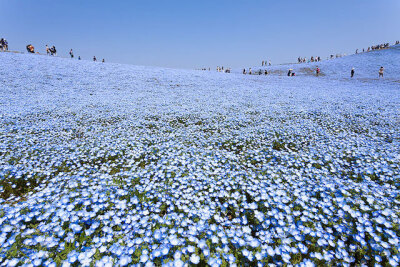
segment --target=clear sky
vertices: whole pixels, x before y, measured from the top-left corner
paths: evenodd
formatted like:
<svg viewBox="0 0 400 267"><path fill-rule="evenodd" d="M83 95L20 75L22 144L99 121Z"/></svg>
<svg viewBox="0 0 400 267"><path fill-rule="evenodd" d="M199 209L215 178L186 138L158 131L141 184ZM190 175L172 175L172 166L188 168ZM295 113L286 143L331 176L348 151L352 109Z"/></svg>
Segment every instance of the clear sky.
<svg viewBox="0 0 400 267"><path fill-rule="evenodd" d="M274 63L295 62L298 56L320 56L324 58L333 53L354 53L355 49L384 42L393 42L400 39L400 0L263 0L242 1L230 0L129 0L124 1L100 0L0 0L0 36L8 39L11 50L25 51L25 46L29 43L33 44L38 52L44 52L45 45L55 45L60 56L67 56L71 48L84 59L91 59L95 54L98 59L105 58L107 62L115 62L142 65L163 66L181 68L192 68L224 66L229 67L246 67L259 64L266 59Z"/></svg>

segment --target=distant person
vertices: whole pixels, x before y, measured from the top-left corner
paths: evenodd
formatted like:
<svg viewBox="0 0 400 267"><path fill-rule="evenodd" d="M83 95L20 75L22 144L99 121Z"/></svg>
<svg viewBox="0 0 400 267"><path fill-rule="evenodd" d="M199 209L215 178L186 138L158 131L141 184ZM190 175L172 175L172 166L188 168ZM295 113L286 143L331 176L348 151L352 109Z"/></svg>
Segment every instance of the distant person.
<svg viewBox="0 0 400 267"><path fill-rule="evenodd" d="M269 61L269 66L271 66L271 61Z"/></svg>
<svg viewBox="0 0 400 267"><path fill-rule="evenodd" d="M50 47L49 49L48 45L46 45L46 54L49 55L50 53Z"/></svg>
<svg viewBox="0 0 400 267"><path fill-rule="evenodd" d="M242 73L245 74L246 74L246 70L244 68Z"/></svg>
<svg viewBox="0 0 400 267"><path fill-rule="evenodd" d="M3 38L1 38L0 41L0 51L4 51L2 52L6 51L5 48L6 50L5 45L5 43Z"/></svg>
<svg viewBox="0 0 400 267"><path fill-rule="evenodd" d="M318 66L316 69L316 76L319 76L320 72L320 70Z"/></svg>
<svg viewBox="0 0 400 267"><path fill-rule="evenodd" d="M264 66L264 61L262 61L262 66Z"/></svg>
<svg viewBox="0 0 400 267"><path fill-rule="evenodd" d="M267 75L268 75L268 72L266 68L264 74Z"/></svg>
<svg viewBox="0 0 400 267"><path fill-rule="evenodd" d="M251 68L249 68L249 69L249 73L251 76L252 72Z"/></svg>
<svg viewBox="0 0 400 267"><path fill-rule="evenodd" d="M78 60L81 60L81 58L82 57L78 56Z"/></svg>
<svg viewBox="0 0 400 267"><path fill-rule="evenodd" d="M50 53L52 56L56 56L56 51L57 53L55 46L53 45L50 49Z"/></svg>
<svg viewBox="0 0 400 267"><path fill-rule="evenodd" d="M26 46L27 51L30 53L34 53L34 47L30 44Z"/></svg>
<svg viewBox="0 0 400 267"><path fill-rule="evenodd" d="M69 53L71 58L74 58L73 49L71 49Z"/></svg>
<svg viewBox="0 0 400 267"><path fill-rule="evenodd" d="M105 59L102 59L102 63L105 63Z"/></svg>
<svg viewBox="0 0 400 267"><path fill-rule="evenodd" d="M353 68L352 67L351 74L351 78L353 78L355 73L355 69Z"/></svg>
<svg viewBox="0 0 400 267"><path fill-rule="evenodd" d="M289 69L287 75L288 76L290 77L292 72L292 69Z"/></svg>
<svg viewBox="0 0 400 267"><path fill-rule="evenodd" d="M97 61L97 60L95 56L93 58L94 63L95 62Z"/></svg>
<svg viewBox="0 0 400 267"><path fill-rule="evenodd" d="M384 69L382 65L381 68L379 70L379 78L382 77L383 79L384 75Z"/></svg>

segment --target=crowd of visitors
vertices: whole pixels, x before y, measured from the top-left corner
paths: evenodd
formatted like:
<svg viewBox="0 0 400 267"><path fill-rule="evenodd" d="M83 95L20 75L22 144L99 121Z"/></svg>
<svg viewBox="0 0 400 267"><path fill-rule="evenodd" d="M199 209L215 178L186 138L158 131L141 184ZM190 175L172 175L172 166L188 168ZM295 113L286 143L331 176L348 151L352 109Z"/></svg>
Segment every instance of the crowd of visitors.
<svg viewBox="0 0 400 267"><path fill-rule="evenodd" d="M339 58L347 55L345 54L338 54L334 55L332 53L328 59L331 58L329 59Z"/></svg>
<svg viewBox="0 0 400 267"><path fill-rule="evenodd" d="M389 48L390 44L389 46L389 43L385 43L383 44L372 46L371 45L371 50L377 50L382 49Z"/></svg>
<svg viewBox="0 0 400 267"><path fill-rule="evenodd" d="M250 67L248 71L245 70L247 69L243 69L243 73L242 71L243 74L254 75L260 75L265 74L263 75L268 75L268 73L267 69L264 70L260 69L257 71L253 73L252 69Z"/></svg>
<svg viewBox="0 0 400 267"><path fill-rule="evenodd" d="M5 38L1 38L0 41L0 52L5 52L9 50L8 43L6 39ZM47 45L46 44L45 49L47 55L55 56L57 55L57 51L55 46L50 47ZM39 54L39 52L35 52L35 48L32 44L28 44L26 47L27 52L30 53L35 53ZM70 49L69 54L70 58L72 59L74 58L74 54L73 49ZM95 58L94 56L93 61L97 61L96 56ZM105 63L105 59L102 59L102 63ZM78 56L78 60L81 60L81 58L82 57Z"/></svg>
<svg viewBox="0 0 400 267"><path fill-rule="evenodd" d="M317 56L313 57L315 56L311 56L310 60L308 62L306 57L302 58L303 57L298 57L298 63L314 62L319 62L321 61L321 57Z"/></svg>
<svg viewBox="0 0 400 267"><path fill-rule="evenodd" d="M217 66L217 72L219 72L230 73L231 71L231 69L229 68L225 68L225 70L223 66L221 67Z"/></svg>
<svg viewBox="0 0 400 267"><path fill-rule="evenodd" d="M4 52L7 51L8 51L8 43L6 39L2 38L0 40L0 51Z"/></svg>
<svg viewBox="0 0 400 267"><path fill-rule="evenodd" d="M384 44L370 46L366 49L365 50L363 47L362 52L371 52L369 51L384 49L389 48L390 44L388 43L382 43ZM321 61L321 57L317 56L318 57L314 57L312 56L309 60L305 57L298 57L297 62L300 63L319 62ZM335 54L337 55L332 54L327 58L330 59L339 58L345 56L347 55L345 54ZM362 51L358 49L356 49L355 54L357 54ZM400 44L400 41L396 41L395 44L396 45Z"/></svg>
<svg viewBox="0 0 400 267"><path fill-rule="evenodd" d="M369 47L366 49L365 50L363 47L362 52L368 52L376 50L384 49L389 48L390 44L388 43L384 43L379 45L374 45ZM356 49L355 54L358 54L359 53L359 49ZM399 41L397 41L396 40L395 45L399 44Z"/></svg>
<svg viewBox="0 0 400 267"><path fill-rule="evenodd" d="M264 60L266 61L262 61L262 66L268 66L266 65L271 66L271 61Z"/></svg>
<svg viewBox="0 0 400 267"><path fill-rule="evenodd" d="M50 48L49 49L48 45L46 45L46 51L47 55L55 56L57 55L57 51L54 45Z"/></svg>

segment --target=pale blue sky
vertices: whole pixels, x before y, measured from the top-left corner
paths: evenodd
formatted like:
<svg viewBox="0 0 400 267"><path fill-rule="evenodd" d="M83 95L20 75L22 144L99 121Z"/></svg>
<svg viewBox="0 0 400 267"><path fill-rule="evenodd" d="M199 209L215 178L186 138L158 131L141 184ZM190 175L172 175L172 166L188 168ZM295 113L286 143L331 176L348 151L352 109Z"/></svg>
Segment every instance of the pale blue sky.
<svg viewBox="0 0 400 267"><path fill-rule="evenodd" d="M46 44L56 46L60 56L68 56L69 49L73 48L76 56L80 55L83 59L91 59L95 54L99 60L103 58L110 62L183 68L214 67L218 66L245 67L258 64L265 58L275 63L294 62L299 55L308 57L320 55L324 58L331 53L353 53L356 49L383 42L393 42L400 39L400 0L342 0L328 1L318 0L254 1L217 0L187 1L169 0L133 1L73 0L64 1L54 0L0 0L0 37L7 37L12 50L25 51L26 44L31 43L42 53Z"/></svg>

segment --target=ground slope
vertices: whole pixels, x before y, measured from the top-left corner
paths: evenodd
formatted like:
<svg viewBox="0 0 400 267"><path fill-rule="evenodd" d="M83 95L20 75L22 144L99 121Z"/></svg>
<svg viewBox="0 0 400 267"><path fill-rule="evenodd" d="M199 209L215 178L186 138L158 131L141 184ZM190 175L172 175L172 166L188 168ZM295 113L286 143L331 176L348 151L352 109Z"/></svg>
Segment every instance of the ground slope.
<svg viewBox="0 0 400 267"><path fill-rule="evenodd" d="M217 266L231 264L254 266L267 263L305 265L387 264L395 266L399 264L400 183L399 179L400 107L399 85L390 78L382 80L339 79L326 75L320 78L300 75L294 79L277 76L254 76L196 71L186 71L115 64L106 64L34 55L0 53L0 196L0 263L9 266L20 264L49 265L132 264L179 266L185 263ZM346 58L349 66L365 55ZM383 63L389 72L390 61Z"/></svg>
<svg viewBox="0 0 400 267"><path fill-rule="evenodd" d="M315 75L315 71L317 66L321 69L321 74L328 76L329 79L349 79L351 69L355 67L355 79L366 80L374 80L378 79L378 71L382 65L385 69L385 80L400 82L400 45L396 45L386 49L380 50L356 54L339 58L328 60L324 60L320 62L294 64L274 65L266 69L271 72L272 75L280 75L285 76L290 68L299 76L306 76ZM264 67L253 66L252 68L253 72L260 69L264 70ZM242 70L238 69L237 68L236 73L241 73Z"/></svg>

